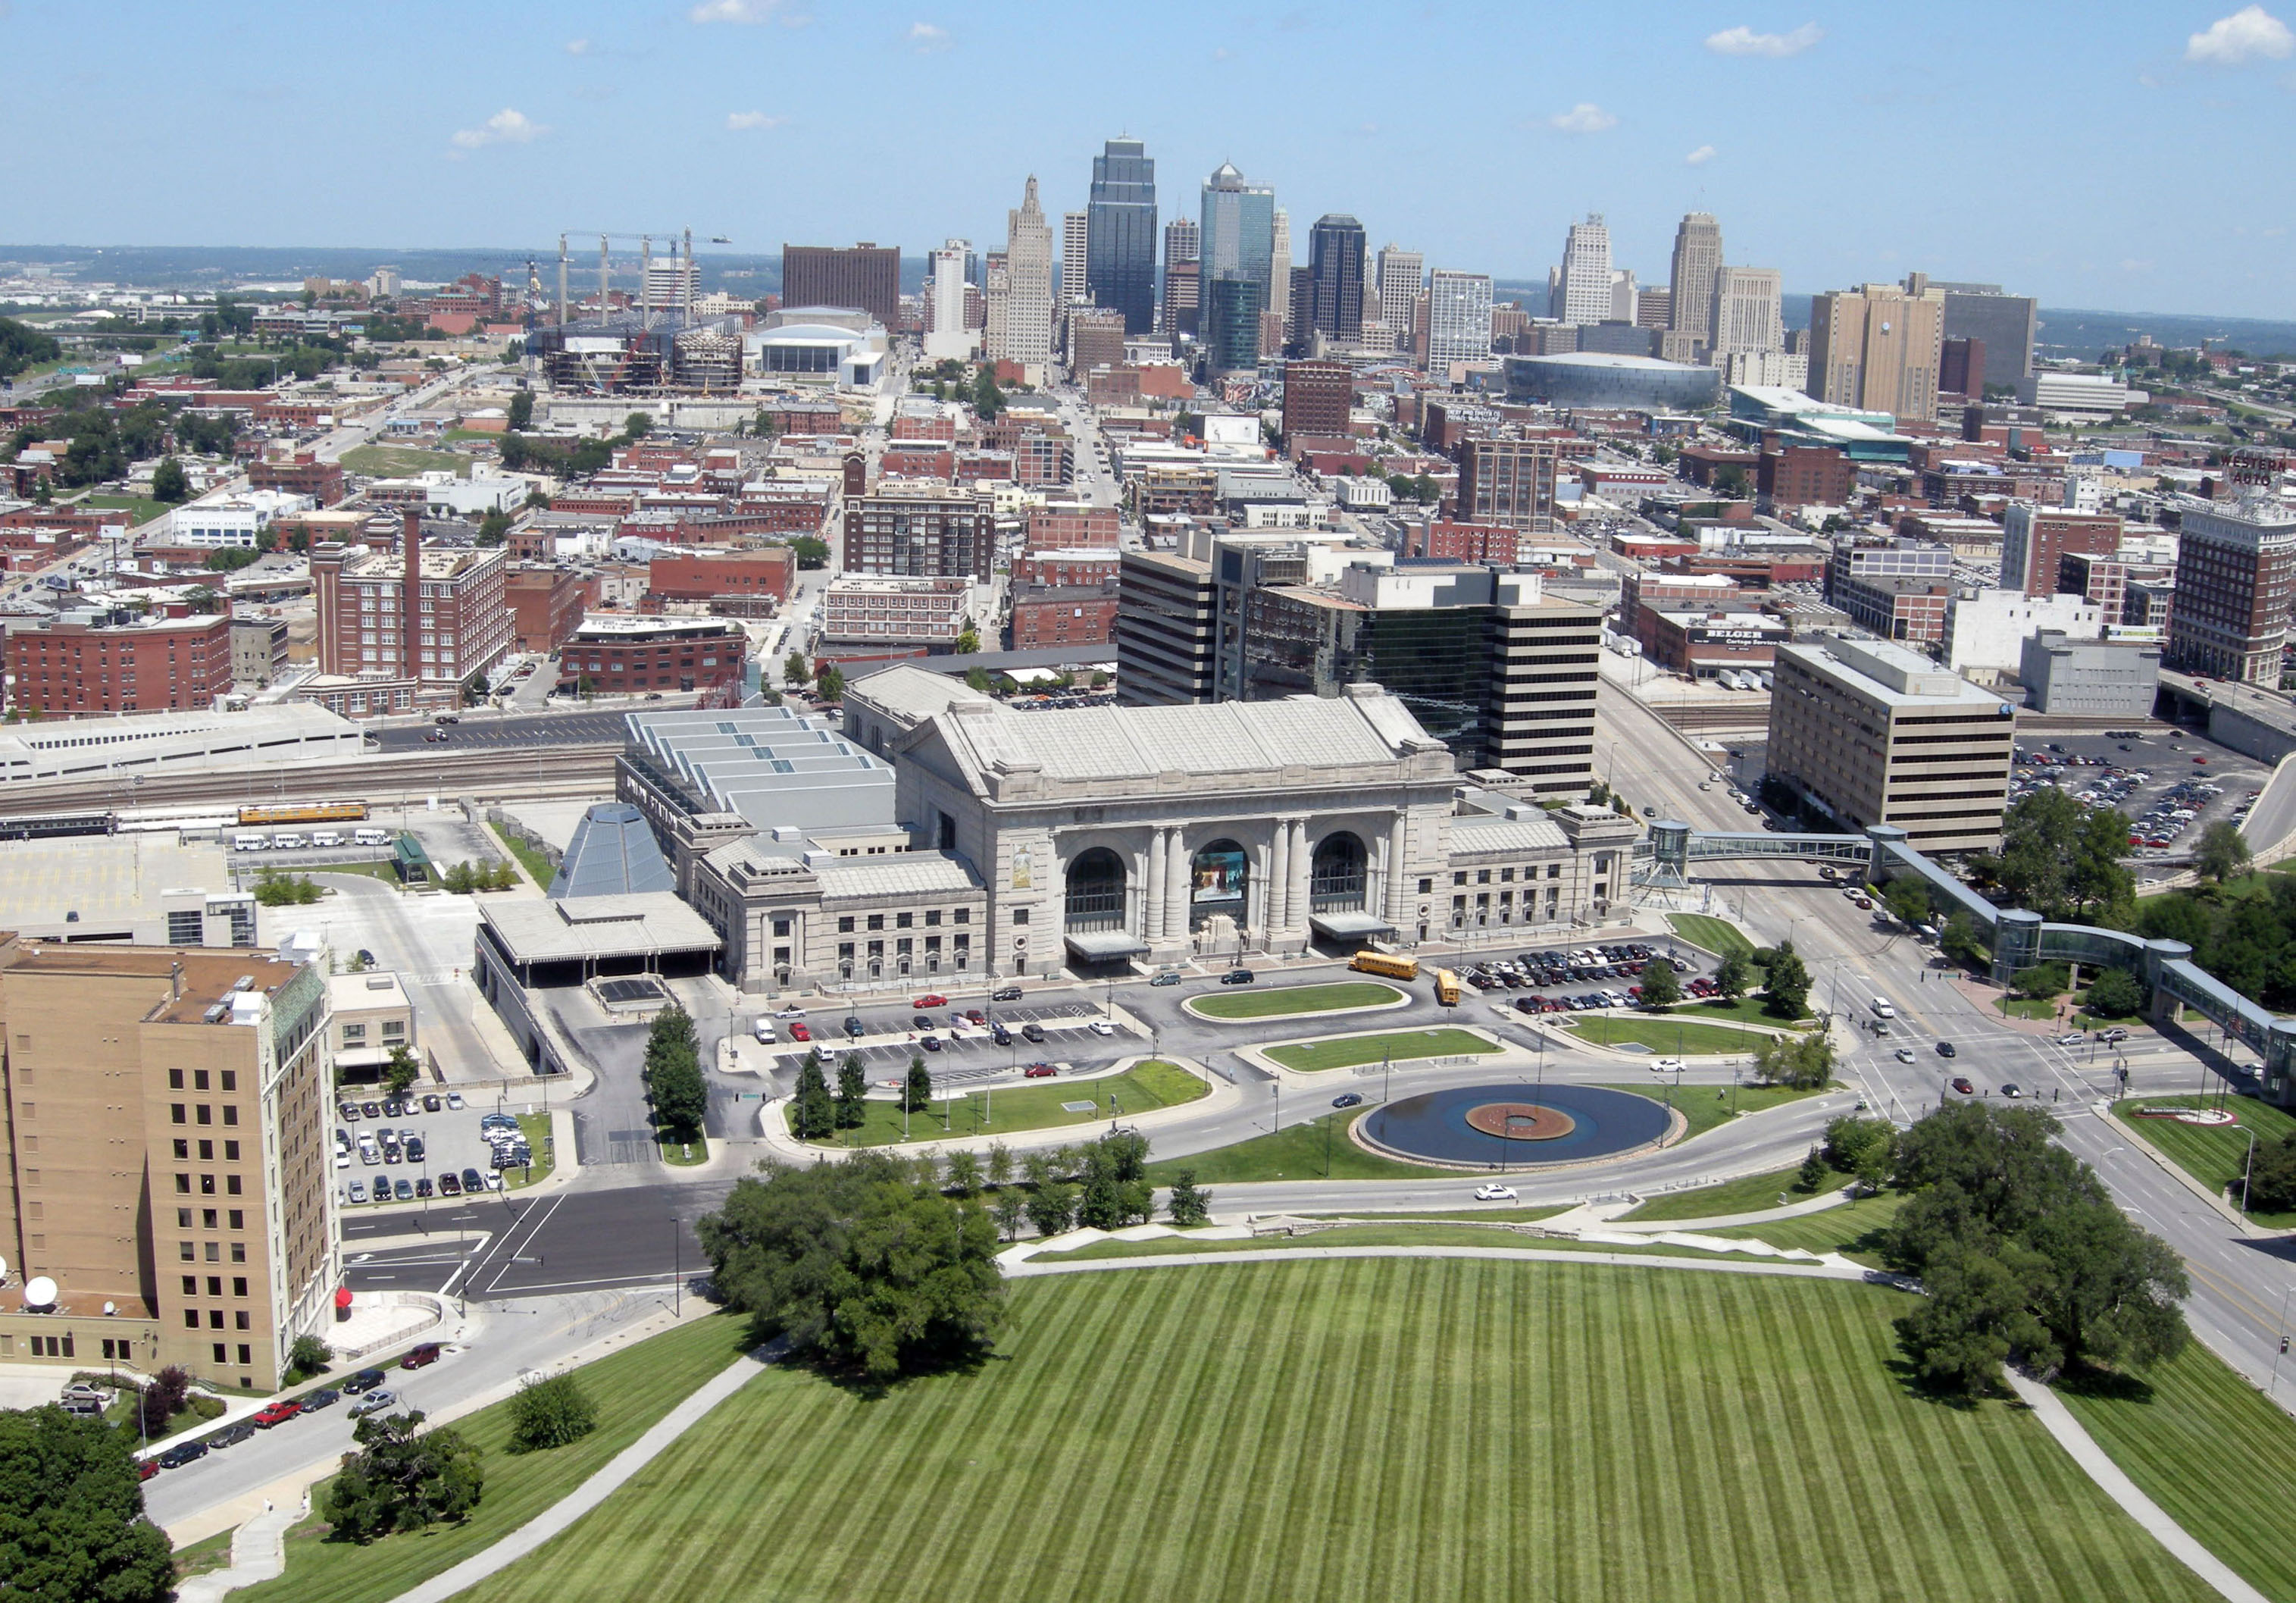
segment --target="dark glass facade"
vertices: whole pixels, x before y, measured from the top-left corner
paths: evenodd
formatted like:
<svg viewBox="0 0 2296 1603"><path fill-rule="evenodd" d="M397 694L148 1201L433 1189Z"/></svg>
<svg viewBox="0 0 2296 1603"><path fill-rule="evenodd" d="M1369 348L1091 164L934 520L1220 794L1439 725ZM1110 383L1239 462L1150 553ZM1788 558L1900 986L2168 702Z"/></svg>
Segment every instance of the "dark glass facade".
<svg viewBox="0 0 2296 1603"><path fill-rule="evenodd" d="M1318 219L1311 230L1309 272L1313 298L1312 327L1330 339L1351 341L1360 338L1366 234L1359 222L1349 215L1328 214Z"/></svg>
<svg viewBox="0 0 2296 1603"><path fill-rule="evenodd" d="M1243 640L1243 700L1259 701L1301 694L1336 696L1349 683L1377 683L1405 703L1429 734L1452 748L1466 768L1487 766L1485 712L1492 660L1488 608L1479 606L1374 610L1295 591L1256 588L1248 597Z"/></svg>
<svg viewBox="0 0 2296 1603"><path fill-rule="evenodd" d="M1201 334L1208 366L1213 374L1255 371L1259 364L1259 319L1263 306L1261 286L1255 281L1238 273L1222 273L1209 282L1207 304L1201 315Z"/></svg>
<svg viewBox="0 0 2296 1603"><path fill-rule="evenodd" d="M1142 141L1113 138L1105 143L1103 155L1095 158L1087 208L1086 287L1094 304L1122 312L1128 334L1147 333L1153 330L1156 302L1157 211L1153 159L1146 157Z"/></svg>

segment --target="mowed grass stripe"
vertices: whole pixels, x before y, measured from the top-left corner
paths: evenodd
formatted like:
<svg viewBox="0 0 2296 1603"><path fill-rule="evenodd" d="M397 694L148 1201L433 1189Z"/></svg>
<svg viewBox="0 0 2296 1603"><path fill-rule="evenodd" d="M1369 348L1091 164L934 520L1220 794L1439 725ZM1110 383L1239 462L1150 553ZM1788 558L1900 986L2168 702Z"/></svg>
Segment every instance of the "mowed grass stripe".
<svg viewBox="0 0 2296 1603"><path fill-rule="evenodd" d="M1506 1597L1668 1602L1695 1599L2203 1599L2200 1584L2100 1496L2031 1418L1997 1403L1964 1410L1911 1398L1887 1368L1899 1295L1864 1286L1574 1265L1384 1261L1190 1266L1021 1283L1003 1353L978 1369L862 1398L798 1372L761 1376L577 1528L488 1585L489 1603L958 1597L1137 1600Z"/></svg>

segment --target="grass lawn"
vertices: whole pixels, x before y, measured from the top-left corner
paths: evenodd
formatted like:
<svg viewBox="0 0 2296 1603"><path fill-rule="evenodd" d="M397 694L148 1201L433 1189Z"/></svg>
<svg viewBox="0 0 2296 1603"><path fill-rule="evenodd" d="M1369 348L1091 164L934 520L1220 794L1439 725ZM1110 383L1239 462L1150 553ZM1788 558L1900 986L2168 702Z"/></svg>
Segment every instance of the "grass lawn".
<svg viewBox="0 0 2296 1603"><path fill-rule="evenodd" d="M1682 1004L1666 1010L1665 1016L1697 1019L1712 1019L1776 1028L1794 1027L1813 1022L1811 1015L1805 1014L1796 1020L1783 1020L1767 1012L1761 996L1749 995L1734 1001L1704 1001Z"/></svg>
<svg viewBox="0 0 2296 1603"><path fill-rule="evenodd" d="M466 478L472 464L472 457L464 454L430 451L410 447L368 444L356 447L341 454L340 464L350 472L371 476L402 477L427 471L447 471Z"/></svg>
<svg viewBox="0 0 2296 1603"><path fill-rule="evenodd" d="M506 1449L510 1424L507 1403L496 1404L456 1422L454 1428L484 1454L485 1489L481 1504L465 1525L386 1538L366 1548L324 1541L325 1525L315 1514L288 1533L286 1573L274 1580L233 1595L237 1603L381 1603L501 1539L573 1490L685 1397L746 1350L748 1320L736 1316L715 1316L687 1324L604 1358L579 1370L584 1388L597 1407L598 1428L572 1445L545 1452L512 1456Z"/></svg>
<svg viewBox="0 0 2296 1603"><path fill-rule="evenodd" d="M2177 1357L2133 1384L2062 1385L2059 1392L2085 1426L2136 1484L2217 1557L2269 1597L2296 1598L2296 1552L2286 1541L2284 1512L2296 1494L2296 1422L2195 1340Z"/></svg>
<svg viewBox="0 0 2296 1603"><path fill-rule="evenodd" d="M1745 1226L1724 1227L1710 1233L1727 1237L1757 1239L1780 1248L1800 1248L1820 1253L1839 1253L1870 1267L1881 1267L1878 1233L1893 1221L1905 1198L1901 1193L1889 1192L1797 1218Z"/></svg>
<svg viewBox="0 0 2296 1603"><path fill-rule="evenodd" d="M178 1581L227 1566L231 1560L231 1550L236 1530L226 1530L196 1543L174 1550L175 1574Z"/></svg>
<svg viewBox="0 0 2296 1603"><path fill-rule="evenodd" d="M1470 1172L1410 1164L1366 1152L1348 1137L1344 1123L1364 1110L1353 1109L1334 1112L1326 1108L1320 1116L1286 1122L1281 1130L1193 1155L1152 1162L1147 1175L1153 1185L1169 1185L1181 1171L1191 1171L1201 1185L1290 1179L1328 1178L1349 1180L1424 1179L1432 1176L1456 1178L1471 1186L1476 1178Z"/></svg>
<svg viewBox="0 0 2296 1603"><path fill-rule="evenodd" d="M123 1386L114 1393L114 1401L103 1410L107 1420L136 1438L137 1445L159 1442L177 1434L200 1430L223 1416L227 1406L220 1397L193 1393L188 1406L171 1416L163 1428L144 1438L136 1432L135 1407L137 1393Z"/></svg>
<svg viewBox="0 0 2296 1603"><path fill-rule="evenodd" d="M536 1160L530 1170L510 1169L502 1171L505 1190L517 1190L539 1183L550 1176L554 1162L554 1144L549 1115L539 1113L522 1113L516 1115L521 1130Z"/></svg>
<svg viewBox="0 0 2296 1603"><path fill-rule="evenodd" d="M2138 1107L2199 1106L2200 1099L2193 1095L2131 1098L2115 1105L2120 1121L2203 1185L2222 1196L2230 1186L2233 1204L2239 1205L2239 1184L2246 1166L2251 1130L2259 1147L2296 1131L2296 1116L2253 1098L2235 1097L2227 1104L2238 1116L2239 1123L2215 1127L2193 1125L2169 1119L2132 1117ZM2259 1210L2250 1215L2256 1223L2273 1228L2296 1227L2296 1212L2270 1213Z"/></svg>
<svg viewBox="0 0 2296 1603"><path fill-rule="evenodd" d="M1751 1055L1768 1037L1731 1026L1684 1020L1677 1015L1661 1016L1638 1015L1581 1016L1568 1027L1582 1040L1600 1045L1644 1044L1660 1055Z"/></svg>
<svg viewBox="0 0 2296 1603"><path fill-rule="evenodd" d="M1499 1229L1477 1229L1461 1221L1345 1225L1295 1236L1272 1235L1248 1239L1202 1239L1185 1236L1135 1241L1106 1240L1071 1250L1041 1254L1041 1262L1060 1262L1070 1260L1221 1254L1244 1251L1368 1246L1467 1246L1496 1249L1607 1252L1679 1252L1686 1250L1656 1245L1621 1247L1608 1244L1583 1244L1565 1238L1545 1238Z"/></svg>
<svg viewBox="0 0 2296 1603"><path fill-rule="evenodd" d="M1086 1125L1109 1119L1111 1096L1124 1116L1198 1099L1209 1090L1203 1079L1170 1063L1147 1059L1119 1075L1081 1081L1037 1081L1021 1087L964 1094L951 1102L937 1097L928 1110L907 1116L908 1137L914 1141L978 1136L987 1141L1007 1132L1071 1125ZM904 1118L898 1101L873 1098L867 1103L865 1124L817 1146L872 1147L902 1142ZM824 1052L824 1068L834 1084L837 1060ZM1090 1109L1070 1112L1062 1105L1071 1102L1091 1102Z"/></svg>
<svg viewBox="0 0 2296 1603"><path fill-rule="evenodd" d="M1256 990L1225 991L1191 999L1185 1009L1206 1018L1225 1021L1250 1020L1382 1006L1402 1000L1405 993L1390 985L1373 982L1343 982L1332 983Z"/></svg>
<svg viewBox="0 0 2296 1603"><path fill-rule="evenodd" d="M1668 914L1667 917L1675 933L1684 939L1719 956L1726 956L1734 952L1747 956L1755 949L1755 944L1732 923L1711 916L1691 914Z"/></svg>
<svg viewBox="0 0 2296 1603"><path fill-rule="evenodd" d="M1685 1140L1711 1130L1740 1114L1762 1111L1816 1094L1782 1087L1718 1087L1700 1085L1671 1086L1671 1076L1652 1075L1646 1083L1616 1083L1608 1088L1671 1104L1687 1121Z"/></svg>
<svg viewBox="0 0 2296 1603"><path fill-rule="evenodd" d="M1389 1032L1267 1048L1268 1056L1284 1065L1303 1072L1315 1072L1398 1060L1495 1054L1504 1050L1497 1043L1477 1032L1455 1026Z"/></svg>
<svg viewBox="0 0 2296 1603"><path fill-rule="evenodd" d="M2094 1487L2030 1415L1999 1403L1958 1410L1910 1397L1890 1367L1903 1295L1867 1286L1597 1266L1400 1261L1218 1265L1046 1278L1018 1285L994 1360L868 1397L793 1369L763 1373L571 1530L486 1584L488 1603L643 1597L654 1603L742 1599L1988 1599L2195 1600L2214 1596Z"/></svg>
<svg viewBox="0 0 2296 1603"><path fill-rule="evenodd" d="M1710 1218L1778 1207L1779 1194L1785 1193L1790 1202L1807 1201L1822 1193L1838 1190L1851 1177L1829 1170L1825 1181L1815 1191L1803 1191L1798 1185L1799 1166L1658 1196L1620 1218L1621 1222L1641 1223L1653 1221Z"/></svg>
<svg viewBox="0 0 2296 1603"><path fill-rule="evenodd" d="M81 497L78 505L87 509L119 509L129 513L136 525L147 522L170 511L169 504L145 497L115 494L91 493Z"/></svg>
<svg viewBox="0 0 2296 1603"><path fill-rule="evenodd" d="M674 1139L668 1126L658 1127L655 1133L659 1155L664 1163L673 1166L698 1166L708 1162L707 1140L698 1139L690 1143Z"/></svg>
<svg viewBox="0 0 2296 1603"><path fill-rule="evenodd" d="M555 869L544 853L496 824L488 826L507 853L516 860L537 886L546 891L555 875Z"/></svg>

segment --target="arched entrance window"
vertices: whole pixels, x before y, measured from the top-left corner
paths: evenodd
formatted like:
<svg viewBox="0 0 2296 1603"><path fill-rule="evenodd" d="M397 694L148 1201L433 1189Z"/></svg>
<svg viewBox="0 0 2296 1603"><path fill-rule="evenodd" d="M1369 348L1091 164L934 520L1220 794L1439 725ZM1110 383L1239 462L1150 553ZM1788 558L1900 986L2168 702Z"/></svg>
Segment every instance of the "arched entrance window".
<svg viewBox="0 0 2296 1603"><path fill-rule="evenodd" d="M1339 831L1324 837L1316 847L1312 859L1310 886L1310 910L1314 913L1363 909L1365 896L1367 851L1361 839L1351 832Z"/></svg>
<svg viewBox="0 0 2296 1603"><path fill-rule="evenodd" d="M1241 926L1246 922L1250 859L1240 843L1226 837L1199 849L1191 860L1189 926L1192 931L1201 929L1211 917L1226 915Z"/></svg>
<svg viewBox="0 0 2296 1603"><path fill-rule="evenodd" d="M1127 875L1123 860L1110 848L1095 846L1070 861L1065 875L1065 928L1077 933L1121 929L1126 925Z"/></svg>

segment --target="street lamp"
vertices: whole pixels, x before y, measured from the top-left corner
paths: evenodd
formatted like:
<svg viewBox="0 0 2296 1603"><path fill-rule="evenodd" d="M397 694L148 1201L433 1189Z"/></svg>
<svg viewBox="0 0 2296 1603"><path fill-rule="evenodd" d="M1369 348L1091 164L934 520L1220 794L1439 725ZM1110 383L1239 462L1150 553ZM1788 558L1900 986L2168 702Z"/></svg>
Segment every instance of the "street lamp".
<svg viewBox="0 0 2296 1603"><path fill-rule="evenodd" d="M674 1270L673 1288L674 1294L674 1318L682 1315L682 1232L677 1217L674 1213L670 1218L673 1235Z"/></svg>

